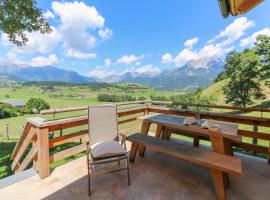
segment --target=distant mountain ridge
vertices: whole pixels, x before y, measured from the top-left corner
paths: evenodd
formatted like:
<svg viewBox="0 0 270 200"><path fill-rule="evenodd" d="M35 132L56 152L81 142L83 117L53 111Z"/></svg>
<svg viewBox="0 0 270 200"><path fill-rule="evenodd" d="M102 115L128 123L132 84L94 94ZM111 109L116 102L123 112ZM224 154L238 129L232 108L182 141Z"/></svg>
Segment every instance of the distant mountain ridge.
<svg viewBox="0 0 270 200"><path fill-rule="evenodd" d="M71 83L77 84L82 83L104 82L109 83L127 82L144 84L153 88L161 90L193 91L199 87L205 87L212 83L216 77L223 69L224 63L220 59L216 58L209 58L207 59L191 60L183 66L175 68L163 70L160 74L142 74L135 71L129 71L122 74L115 74L107 76L104 78L100 79L93 77L89 77L81 75L76 72L62 69L51 66L43 67L36 67L26 66L22 67L14 64L0 64L0 74L7 75L14 80L21 81L55 81Z"/></svg>
<svg viewBox="0 0 270 200"><path fill-rule="evenodd" d="M80 75L76 72L62 69L50 66L44 67L20 67L16 65L0 65L0 74L12 75L13 76L17 77L22 80L27 81L56 81L72 83L88 83L97 82L92 78Z"/></svg>
<svg viewBox="0 0 270 200"><path fill-rule="evenodd" d="M209 58L205 59L192 60L185 64L184 66L171 69L164 70L159 74L154 76L144 75L140 75L135 72L127 72L121 75L110 75L102 79L96 79L97 81L102 82L106 82L110 83L115 82L129 82L145 84L151 87L162 90L170 90L189 91L197 89L199 87L205 87L212 83L213 81L220 72L223 71L224 63L218 58Z"/></svg>

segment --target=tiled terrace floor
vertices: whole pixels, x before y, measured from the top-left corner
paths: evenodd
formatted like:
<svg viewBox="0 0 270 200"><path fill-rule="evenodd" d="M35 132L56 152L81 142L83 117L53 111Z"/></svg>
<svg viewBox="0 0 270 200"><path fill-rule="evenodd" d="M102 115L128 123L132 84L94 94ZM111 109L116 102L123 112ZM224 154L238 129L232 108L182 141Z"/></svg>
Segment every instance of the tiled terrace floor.
<svg viewBox="0 0 270 200"><path fill-rule="evenodd" d="M215 193L210 174L208 169L170 157L147 150L144 158L137 157L136 163L131 165L131 186L127 187L126 173L125 171L94 177L92 183L92 195L91 199L105 200L116 199L122 199L145 200L149 199L174 200L178 199L185 200L195 200L199 199L206 200L216 199ZM0 200L23 199L70 200L88 199L87 181L86 158L82 157L57 168L53 171L51 176L42 180L35 176L0 190ZM244 200L266 200L270 199L270 166L263 160L247 156L237 154L236 156L242 158L243 168L243 173L240 177L230 176L230 187L227 191L227 199Z"/></svg>

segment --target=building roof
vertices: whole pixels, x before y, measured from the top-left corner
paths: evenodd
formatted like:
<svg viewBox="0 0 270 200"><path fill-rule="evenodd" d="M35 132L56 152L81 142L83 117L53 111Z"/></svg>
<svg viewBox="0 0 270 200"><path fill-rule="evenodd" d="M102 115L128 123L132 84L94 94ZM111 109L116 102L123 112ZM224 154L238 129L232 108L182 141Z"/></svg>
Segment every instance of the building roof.
<svg viewBox="0 0 270 200"><path fill-rule="evenodd" d="M220 7L221 13L224 18L228 17L229 15L236 16L240 14L243 14L249 11L253 8L255 7L262 2L264 1L262 0L218 0L219 5Z"/></svg>
<svg viewBox="0 0 270 200"><path fill-rule="evenodd" d="M3 103L8 104L12 106L25 106L26 104L24 101L16 99L2 99L1 101L0 99L0 103Z"/></svg>

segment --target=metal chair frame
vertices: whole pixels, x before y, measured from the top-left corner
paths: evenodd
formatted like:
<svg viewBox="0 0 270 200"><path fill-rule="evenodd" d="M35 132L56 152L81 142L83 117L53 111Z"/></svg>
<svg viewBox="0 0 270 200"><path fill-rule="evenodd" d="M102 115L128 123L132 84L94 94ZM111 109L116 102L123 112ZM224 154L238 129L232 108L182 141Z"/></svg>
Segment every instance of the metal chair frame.
<svg viewBox="0 0 270 200"><path fill-rule="evenodd" d="M91 195L91 176L99 175L123 170L127 170L127 177L129 187L130 185L130 179L129 162L129 158L126 146L126 142L124 137L122 135L121 142L121 147L122 145L125 150L125 153L117 155L111 156L106 157L94 158L91 152L90 144L89 142L85 145L87 145L87 160L88 180L88 191L90 197ZM112 162L118 162L118 167L116 168L105 170L100 171L98 172L94 172L93 168L94 169L96 165L106 164L110 163L114 163ZM124 167L120 167L120 162L121 160L125 160L126 164ZM118 130L117 131L117 136L116 141L120 142Z"/></svg>

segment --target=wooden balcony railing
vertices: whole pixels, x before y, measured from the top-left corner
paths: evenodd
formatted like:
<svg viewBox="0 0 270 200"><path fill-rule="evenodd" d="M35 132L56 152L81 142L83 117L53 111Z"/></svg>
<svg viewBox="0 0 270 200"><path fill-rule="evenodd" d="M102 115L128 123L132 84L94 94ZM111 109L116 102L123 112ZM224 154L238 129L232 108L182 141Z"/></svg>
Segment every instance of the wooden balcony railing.
<svg viewBox="0 0 270 200"><path fill-rule="evenodd" d="M23 171L32 164L33 168L37 171L40 177L44 178L50 175L50 170L49 165L54 162L69 157L86 150L86 145L83 143L77 142L77 145L59 152L50 151L54 148L64 144L76 141L85 141L88 140L88 132L87 128L88 120L88 116L78 116L76 117L72 117L60 119L46 120L41 118L32 118L28 119L25 126L15 147L11 157L13 161L11 168L16 173ZM118 111L119 125L129 123L138 127L138 123L134 123L139 115L143 115L149 113L158 113L185 116L200 116L201 119L211 119L245 125L251 125L251 130L240 129L239 134L248 139L252 140L251 144L244 139L241 144L235 144L235 146L247 151L255 153L260 153L268 156L268 160L270 163L270 149L269 145L270 138L270 134L263 132L259 132L259 128L264 127L270 128L270 118L249 116L237 114L210 112L182 109L172 109L163 106L165 105L171 105L167 102L163 104L161 102L136 102L121 104L120 103ZM86 110L88 107L79 107L77 108L66 108L43 111L41 114L55 114L63 112L69 112ZM51 132L66 130L68 134L56 136L50 139L49 136ZM257 144L257 140L262 140L268 145L261 145ZM262 109L256 110L257 109L251 111L268 112L268 109L264 110ZM198 139L205 140L210 140L202 136ZM188 104L185 106L194 106L194 104ZM193 137L193 135L186 134L186 136ZM161 105L164 107L157 107L157 105ZM204 106L211 108L208 104ZM227 109L232 109L231 107Z"/></svg>

